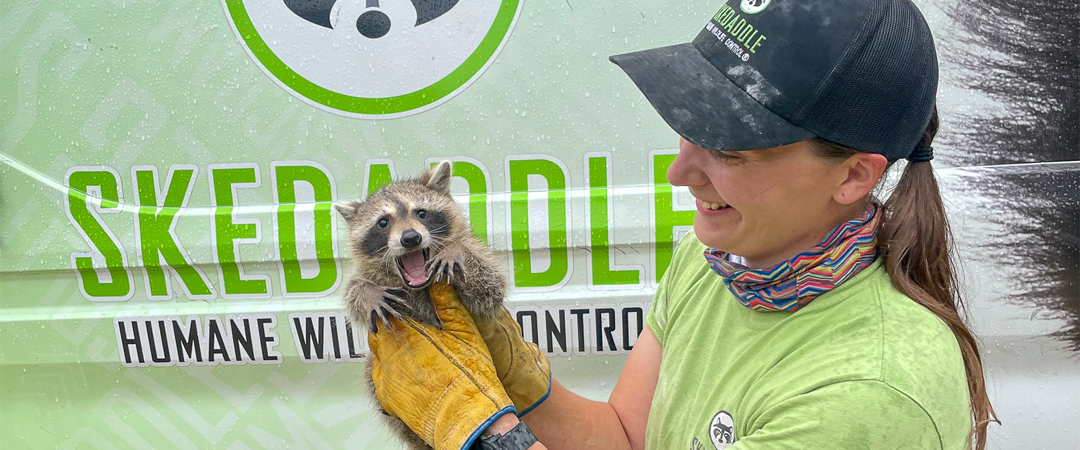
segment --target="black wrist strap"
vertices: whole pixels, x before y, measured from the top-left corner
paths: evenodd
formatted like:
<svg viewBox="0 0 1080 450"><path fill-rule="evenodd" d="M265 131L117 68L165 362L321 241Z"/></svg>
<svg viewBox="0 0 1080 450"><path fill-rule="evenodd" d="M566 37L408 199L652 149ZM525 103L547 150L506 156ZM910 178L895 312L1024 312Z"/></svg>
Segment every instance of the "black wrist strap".
<svg viewBox="0 0 1080 450"><path fill-rule="evenodd" d="M526 424L522 421L503 434L482 436L475 442L479 445L473 445L473 449L488 450L525 450L537 442L536 438Z"/></svg>

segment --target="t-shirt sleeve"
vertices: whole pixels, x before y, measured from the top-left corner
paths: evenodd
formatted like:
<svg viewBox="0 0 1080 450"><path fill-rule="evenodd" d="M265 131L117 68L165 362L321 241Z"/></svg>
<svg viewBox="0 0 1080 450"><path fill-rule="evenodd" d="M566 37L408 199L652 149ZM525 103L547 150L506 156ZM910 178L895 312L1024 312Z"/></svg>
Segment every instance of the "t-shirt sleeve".
<svg viewBox="0 0 1080 450"><path fill-rule="evenodd" d="M672 260L659 283L652 305L646 316L646 323L659 344L663 347L668 325L669 291L669 286L675 282L676 275L682 255L687 247L684 243L693 239L693 232L689 231L681 238L673 252Z"/></svg>
<svg viewBox="0 0 1080 450"><path fill-rule="evenodd" d="M941 449L941 441L933 420L917 402L884 382L868 380L835 383L789 399L769 408L749 426L751 432L737 441L729 450L764 450L829 448L841 450L868 449Z"/></svg>
<svg viewBox="0 0 1080 450"><path fill-rule="evenodd" d="M666 335L667 318L668 280L673 277L667 275L672 272L671 267L667 272L660 282L654 297L652 305L646 316L646 323L650 330L660 344L663 348Z"/></svg>

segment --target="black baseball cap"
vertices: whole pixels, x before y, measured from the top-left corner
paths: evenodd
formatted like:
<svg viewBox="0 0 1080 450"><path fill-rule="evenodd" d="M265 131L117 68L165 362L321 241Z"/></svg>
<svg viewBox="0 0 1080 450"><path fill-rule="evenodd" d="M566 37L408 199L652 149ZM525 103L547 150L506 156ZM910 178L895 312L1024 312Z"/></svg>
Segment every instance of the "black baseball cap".
<svg viewBox="0 0 1080 450"><path fill-rule="evenodd" d="M910 0L728 0L691 42L613 56L609 59L625 71L663 118L680 136L701 147L733 151L774 147L818 137L862 151L883 154L891 161L909 156L919 142L934 110L938 76L937 59L932 34L922 14Z"/></svg>

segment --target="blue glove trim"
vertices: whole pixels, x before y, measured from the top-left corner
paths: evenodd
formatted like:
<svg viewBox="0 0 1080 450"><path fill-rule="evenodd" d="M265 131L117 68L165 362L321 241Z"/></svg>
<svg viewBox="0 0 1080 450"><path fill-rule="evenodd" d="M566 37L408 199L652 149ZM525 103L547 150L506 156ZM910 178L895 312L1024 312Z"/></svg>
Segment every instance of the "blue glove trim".
<svg viewBox="0 0 1080 450"><path fill-rule="evenodd" d="M551 392L552 383L551 379L551 375L549 373L549 383L547 391L541 398L531 405L518 415L519 419L534 409L538 406L544 401L548 398Z"/></svg>
<svg viewBox="0 0 1080 450"><path fill-rule="evenodd" d="M477 429L472 432L461 448L461 450L469 450L482 433L484 431L489 427L500 417L509 413L516 413L516 409L512 404L498 411L482 423Z"/></svg>

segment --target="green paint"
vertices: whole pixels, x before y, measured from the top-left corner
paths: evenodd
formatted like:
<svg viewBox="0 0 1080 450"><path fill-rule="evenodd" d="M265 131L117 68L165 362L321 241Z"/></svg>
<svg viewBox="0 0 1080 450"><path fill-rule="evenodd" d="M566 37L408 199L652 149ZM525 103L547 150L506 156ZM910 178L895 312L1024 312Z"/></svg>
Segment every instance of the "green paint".
<svg viewBox="0 0 1080 450"><path fill-rule="evenodd" d="M374 163L368 165L366 194L368 197L379 189L393 182L394 176L390 168L390 165L385 163Z"/></svg>
<svg viewBox="0 0 1080 450"><path fill-rule="evenodd" d="M276 212L280 261L283 271L283 289L286 294L330 293L329 290L338 282L339 278L333 247L333 218L331 212L333 197L332 186L328 175L317 167L305 165L279 165L274 168L279 205ZM296 196L295 187L297 182L306 182L312 186L316 202L314 206L314 238L319 271L314 278L302 278L296 245L296 226L295 222Z"/></svg>
<svg viewBox="0 0 1080 450"><path fill-rule="evenodd" d="M486 178L481 168L475 164L462 161L453 161L452 166L453 176L463 178L468 183L468 210L470 227L475 235L484 243L488 244L488 226L487 205L489 193ZM433 162L429 167L434 168L439 162Z"/></svg>
<svg viewBox="0 0 1080 450"><path fill-rule="evenodd" d="M566 199L566 178L564 173L556 162L543 159L529 159L508 161L508 175L510 186L511 253L513 262L515 286L520 287L544 287L555 286L567 276L569 260L569 250L567 246ZM538 175L544 177L548 185L547 192L548 239L550 251L550 265L547 270L537 273L533 272L530 259L528 195L528 175Z"/></svg>
<svg viewBox="0 0 1080 450"><path fill-rule="evenodd" d="M255 224L238 224L233 222L232 215L236 200L233 196L232 184L256 183L256 168L211 168L211 187L214 204L214 223L218 263L223 279L223 295L248 295L267 294L269 288L265 280L259 279L243 280L240 276L240 268L234 253L235 245L234 241L238 239L252 239L258 236L258 230Z"/></svg>
<svg viewBox="0 0 1080 450"><path fill-rule="evenodd" d="M610 266L610 251L608 205L608 173L606 157L590 157L588 161L589 167L588 177L589 185L590 237L591 241L592 283L596 285L631 285L640 283L640 271L631 269L625 270L612 270Z"/></svg>
<svg viewBox="0 0 1080 450"><path fill-rule="evenodd" d="M125 267L123 254L118 243L110 237L103 224L94 217L88 205L87 187L96 186L101 189L101 209L113 209L119 207L119 181L112 172L101 170L89 170L72 172L68 179L68 203L69 211L75 223L85 234L94 248L102 255L111 278L110 282L102 282L93 266L92 257L75 256L75 266L85 294L90 298L113 299L127 297L132 291L131 280Z"/></svg>
<svg viewBox="0 0 1080 450"><path fill-rule="evenodd" d="M674 228L678 226L693 226L695 211L674 211L674 190L671 184L666 180L666 173L676 156L675 154L658 154L653 156L654 212L654 233L656 281L660 280L669 265L673 255L673 250L676 243L674 236Z"/></svg>
<svg viewBox="0 0 1080 450"><path fill-rule="evenodd" d="M193 169L170 168L170 184L166 188L166 194L163 204L159 204L156 197L157 187L154 172L150 170L139 170L135 172L136 191L138 206L134 219L138 222L139 248L143 262L144 270L150 289L149 295L153 297L163 297L168 295L169 278L161 267L161 259L177 273L192 296L210 296L212 292L200 273L190 265L170 231L176 222L176 215L190 194L195 182Z"/></svg>
<svg viewBox="0 0 1080 450"><path fill-rule="evenodd" d="M249 50L269 72L295 92L320 104L343 111L361 114L392 114L420 108L446 97L474 77L494 55L509 32L521 0L503 0L492 25L478 46L461 65L443 78L429 86L411 93L392 97L376 98L356 97L332 91L309 81L289 67L274 53L260 35L251 20L242 0L225 0L227 10L236 28Z"/></svg>

